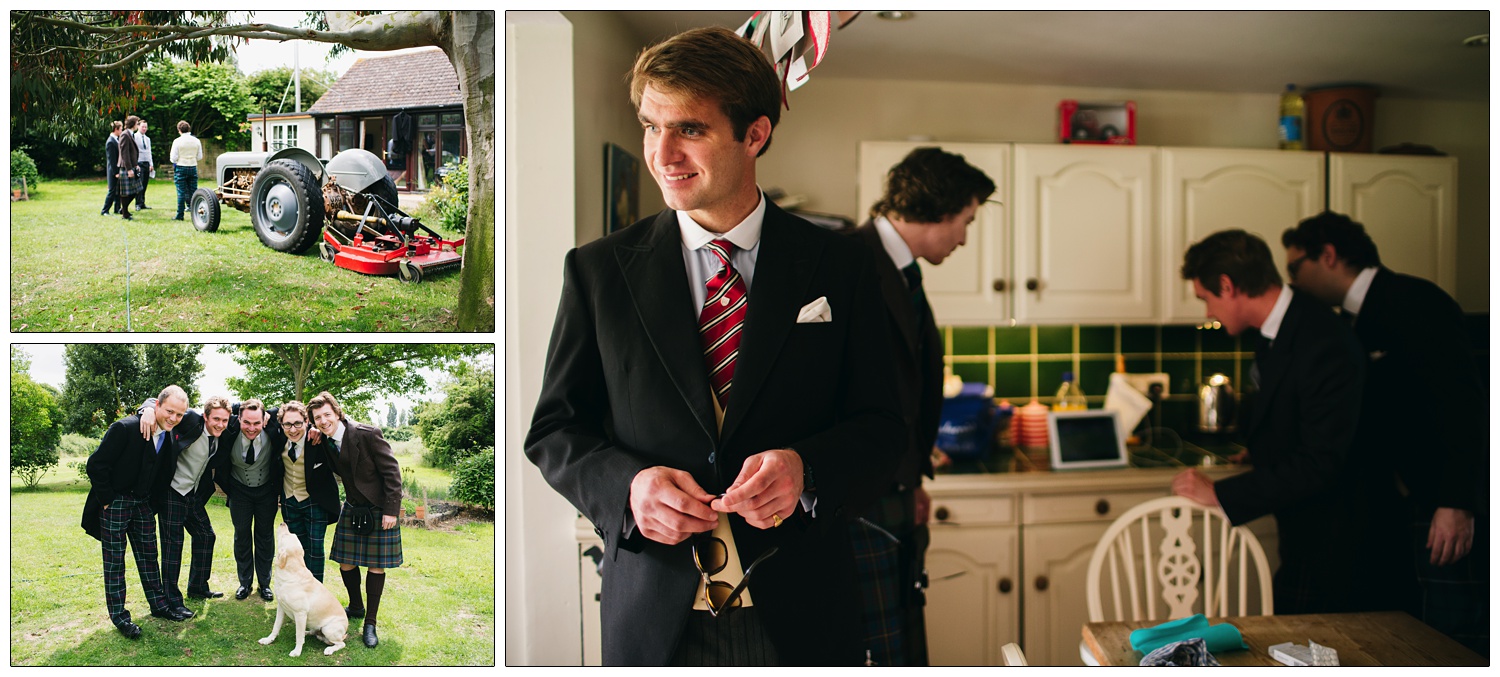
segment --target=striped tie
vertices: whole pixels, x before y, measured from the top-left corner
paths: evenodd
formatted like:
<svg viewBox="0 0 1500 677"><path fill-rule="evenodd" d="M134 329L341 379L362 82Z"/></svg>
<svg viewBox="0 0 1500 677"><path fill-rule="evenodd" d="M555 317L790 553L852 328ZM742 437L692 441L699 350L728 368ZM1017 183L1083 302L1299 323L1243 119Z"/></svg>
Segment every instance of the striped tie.
<svg viewBox="0 0 1500 677"><path fill-rule="evenodd" d="M700 315L700 332L711 385L721 407L727 409L727 402L740 342L741 331L746 314L747 300L746 287L743 280L730 263L730 253L736 248L728 240L714 240L704 246L720 259L722 267L706 284L706 300Z"/></svg>

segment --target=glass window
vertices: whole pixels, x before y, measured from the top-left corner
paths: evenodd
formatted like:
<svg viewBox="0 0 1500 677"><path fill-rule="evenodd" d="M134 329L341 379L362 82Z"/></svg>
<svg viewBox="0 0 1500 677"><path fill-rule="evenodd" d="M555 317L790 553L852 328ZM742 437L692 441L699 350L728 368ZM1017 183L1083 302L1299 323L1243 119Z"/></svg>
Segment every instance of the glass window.
<svg viewBox="0 0 1500 677"><path fill-rule="evenodd" d="M279 150L285 147L283 133L284 125L273 125L272 130L272 137L271 150Z"/></svg>
<svg viewBox="0 0 1500 677"><path fill-rule="evenodd" d="M331 159L333 154L331 150L333 146L332 133L328 131L325 131L320 133L320 146L318 156L323 159Z"/></svg>
<svg viewBox="0 0 1500 677"><path fill-rule="evenodd" d="M426 114L418 116L418 125L421 127L431 127L436 126L437 118L436 114Z"/></svg>
<svg viewBox="0 0 1500 677"><path fill-rule="evenodd" d="M441 132L441 166L446 167L451 163L455 163L460 159L461 141L462 132L458 131L450 131L446 130ZM445 174L444 170L439 171Z"/></svg>
<svg viewBox="0 0 1500 677"><path fill-rule="evenodd" d="M443 127L444 126L455 126L463 124L462 113L444 113L441 117Z"/></svg>
<svg viewBox="0 0 1500 677"><path fill-rule="evenodd" d="M325 118L319 121L319 125L320 129L325 130L333 130L335 125L335 118Z"/></svg>
<svg viewBox="0 0 1500 677"><path fill-rule="evenodd" d="M434 184L436 167L436 151L437 133L432 131L423 131L420 136L421 148L420 153L421 159L418 169L418 188L425 189Z"/></svg>
<svg viewBox="0 0 1500 677"><path fill-rule="evenodd" d="M357 121L352 119L339 119L339 143L338 150L341 152L348 149L358 147L357 128Z"/></svg>

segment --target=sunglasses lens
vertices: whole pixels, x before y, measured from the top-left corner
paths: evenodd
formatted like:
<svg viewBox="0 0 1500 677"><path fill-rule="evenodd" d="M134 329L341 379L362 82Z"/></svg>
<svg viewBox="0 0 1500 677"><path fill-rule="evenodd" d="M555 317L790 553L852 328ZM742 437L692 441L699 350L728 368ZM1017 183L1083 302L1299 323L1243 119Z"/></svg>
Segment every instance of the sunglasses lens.
<svg viewBox="0 0 1500 677"><path fill-rule="evenodd" d="M701 571L709 575L717 574L724 569L727 564L727 548L724 542L718 538L711 537L698 539L694 544L693 549L696 562Z"/></svg>
<svg viewBox="0 0 1500 677"><path fill-rule="evenodd" d="M733 587L722 581L711 581L706 588L707 601L712 610L717 613L725 608L732 608L740 606L740 597L735 595L731 601L730 597L733 593Z"/></svg>

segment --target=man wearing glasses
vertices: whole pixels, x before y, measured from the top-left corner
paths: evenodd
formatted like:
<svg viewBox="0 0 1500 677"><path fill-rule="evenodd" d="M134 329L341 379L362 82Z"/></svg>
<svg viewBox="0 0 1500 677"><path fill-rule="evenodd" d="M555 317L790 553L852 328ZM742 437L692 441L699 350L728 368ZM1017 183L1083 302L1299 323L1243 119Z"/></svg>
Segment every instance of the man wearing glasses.
<svg viewBox="0 0 1500 677"><path fill-rule="evenodd" d="M721 27L688 31L642 52L633 68L631 94L643 131L645 160L670 209L569 252L543 386L524 449L548 481L590 520L605 543L601 600L603 659L608 665L809 665L862 663L855 572L845 523L882 490L907 439L896 396L891 342L869 249L788 214L767 200L755 182L756 159L769 145L782 103L780 82L767 58L752 43Z"/></svg>
<svg viewBox="0 0 1500 677"><path fill-rule="evenodd" d="M299 401L293 400L282 405L277 415L285 436L285 444L280 447L273 447L284 470L280 490L282 516L292 534L297 536L304 549L304 562L319 582L323 580L326 559L324 545L327 528L339 515L339 495L326 438L313 442L310 438L311 423L306 406Z"/></svg>

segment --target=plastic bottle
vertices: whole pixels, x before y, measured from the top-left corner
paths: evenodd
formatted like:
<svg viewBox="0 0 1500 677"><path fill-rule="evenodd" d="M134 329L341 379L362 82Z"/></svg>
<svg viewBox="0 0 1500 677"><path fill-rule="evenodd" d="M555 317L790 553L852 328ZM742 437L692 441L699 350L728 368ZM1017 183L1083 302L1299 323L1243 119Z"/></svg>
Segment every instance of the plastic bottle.
<svg viewBox="0 0 1500 677"><path fill-rule="evenodd" d="M1058 390L1053 408L1054 411L1063 411L1084 410L1088 408L1084 394L1074 381L1074 376L1072 372L1064 372L1062 384Z"/></svg>
<svg viewBox="0 0 1500 677"><path fill-rule="evenodd" d="M1279 125L1279 148L1283 150L1301 150L1305 148L1303 137L1305 106L1302 96L1298 93L1294 84L1288 84L1280 100Z"/></svg>

